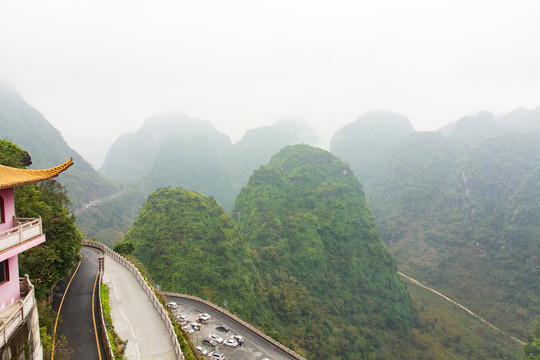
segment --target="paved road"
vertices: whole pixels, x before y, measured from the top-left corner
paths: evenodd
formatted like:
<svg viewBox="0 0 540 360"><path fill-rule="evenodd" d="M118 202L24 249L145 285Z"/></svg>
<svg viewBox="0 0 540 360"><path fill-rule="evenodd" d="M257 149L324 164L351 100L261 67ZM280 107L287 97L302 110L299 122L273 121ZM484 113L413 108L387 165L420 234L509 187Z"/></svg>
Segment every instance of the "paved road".
<svg viewBox="0 0 540 360"><path fill-rule="evenodd" d="M196 321L199 313L209 313L212 317L208 324L202 325L200 330L191 335L192 341L197 345L201 345L204 338L207 338L210 333L214 333L219 335L225 339L234 334L242 335L246 340L241 347L233 348L220 344L214 349L207 345L202 345L208 350L215 350L223 352L228 360L257 360L265 358L276 360L285 360L294 359L246 328L204 304L189 299L173 297L167 297L169 302L175 302L179 305L177 309L172 311L177 315L186 315L190 321ZM232 330L228 333L218 332L215 327L222 324L226 325Z"/></svg>
<svg viewBox="0 0 540 360"><path fill-rule="evenodd" d="M105 359L104 354L99 325L97 319L94 323L94 315L98 315L97 306L97 292L100 286L96 285L96 276L98 272L98 261L97 259L100 255L98 251L90 248L82 248L80 252L83 257L82 261L73 276L63 279L58 285L60 289L57 293L64 296L56 296L53 300L53 308L57 311L60 306L60 317L61 321L58 321L56 329L56 337L65 336L68 343L68 348L73 351L71 358L84 360ZM94 294L94 311L92 311L92 300Z"/></svg>
<svg viewBox="0 0 540 360"><path fill-rule="evenodd" d="M111 316L116 331L121 338L128 341L125 353L126 359L147 360L155 359L157 360L176 359L173 345L164 323L148 297L132 273L109 256L105 256L105 264L104 281L109 287L109 295L111 311Z"/></svg>

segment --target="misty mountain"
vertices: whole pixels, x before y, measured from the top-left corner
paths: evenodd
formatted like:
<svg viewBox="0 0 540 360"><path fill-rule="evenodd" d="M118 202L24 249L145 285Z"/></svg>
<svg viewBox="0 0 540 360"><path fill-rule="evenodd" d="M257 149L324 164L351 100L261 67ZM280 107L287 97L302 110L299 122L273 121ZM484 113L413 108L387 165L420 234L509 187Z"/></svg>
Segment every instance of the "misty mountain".
<svg viewBox="0 0 540 360"><path fill-rule="evenodd" d="M198 192L207 196L212 196L226 209L231 211L236 194L234 190L228 174L213 145L205 136L198 134L186 140L179 135L173 134L164 142L155 157L152 168L144 180L144 185L148 193L160 187L179 187Z"/></svg>
<svg viewBox="0 0 540 360"><path fill-rule="evenodd" d="M392 155L385 175L371 193L370 203L383 238L403 272L431 285L512 334L526 338L531 321L540 310L538 270L540 247L540 219L536 214L540 213L540 135L511 133L491 137L469 147L464 147L463 139L478 139L479 134L477 126L471 126L471 134L447 138L436 132L415 134L403 140Z"/></svg>
<svg viewBox="0 0 540 360"><path fill-rule="evenodd" d="M156 156L164 142L172 135L178 135L187 140L197 134L202 134L211 142L219 153L225 151L231 144L229 137L217 131L211 123L193 119L181 113L157 114L146 120L140 129L133 133L127 133L120 136L112 145L107 153L105 160L100 172L106 176L116 180L132 182L139 180L146 176L152 167Z"/></svg>
<svg viewBox="0 0 540 360"><path fill-rule="evenodd" d="M528 110L522 107L511 112L500 118L499 121L504 129L508 131L517 131L521 133L529 133L531 132L536 133L540 133L540 106L533 110Z"/></svg>
<svg viewBox="0 0 540 360"><path fill-rule="evenodd" d="M372 180L380 176L384 170L394 148L405 136L415 132L415 131L407 117L387 111L375 111L363 115L355 121L347 125L335 133L331 140L330 151L349 163L355 174L364 185L369 187Z"/></svg>
<svg viewBox="0 0 540 360"><path fill-rule="evenodd" d="M467 116L462 118L457 122L451 123L441 127L438 131L442 133L446 136L455 136L454 132L459 123L462 122L461 127L457 132L469 136L475 136L464 131L466 127L481 138L485 138L491 136L508 132L518 132L523 134L530 133L540 133L540 106L533 110L529 110L522 107L500 117L495 117L490 112L484 111L475 116ZM482 130L487 134L482 136Z"/></svg>
<svg viewBox="0 0 540 360"><path fill-rule="evenodd" d="M215 130L211 124L188 118L184 115L153 116L135 133L122 135L110 149L108 155L109 162L100 170L105 173L114 174L115 178L133 182L125 186L131 196L119 196L99 205L99 209L90 209L78 214L78 227L89 237L96 237L110 245L114 244L133 222L147 195L159 187L170 186L178 186L214 197L227 211L231 210L236 196L254 170L269 161L271 156L283 146L304 142L313 142L317 140L314 130L301 121L292 119L278 122L274 125L248 130L239 143L231 144L229 138ZM99 210L106 214L116 214L114 221L104 219ZM174 132L170 129L184 130Z"/></svg>
<svg viewBox="0 0 540 360"><path fill-rule="evenodd" d="M40 169L54 167L68 160L73 157L74 164L69 171L62 174L56 179L66 186L66 187L73 206L77 206L113 193L116 189L115 185L101 175L73 149L69 147L58 130L45 119L41 113L27 103L15 90L0 86L0 137L9 140L28 151L32 159L31 169Z"/></svg>
<svg viewBox="0 0 540 360"><path fill-rule="evenodd" d="M268 163L272 156L285 146L304 143L313 145L318 142L318 137L315 130L308 125L304 121L296 119L289 119L280 121L273 125L247 130L243 137L228 150L223 156L223 160L228 170L237 193L247 182L252 173L261 166Z"/></svg>

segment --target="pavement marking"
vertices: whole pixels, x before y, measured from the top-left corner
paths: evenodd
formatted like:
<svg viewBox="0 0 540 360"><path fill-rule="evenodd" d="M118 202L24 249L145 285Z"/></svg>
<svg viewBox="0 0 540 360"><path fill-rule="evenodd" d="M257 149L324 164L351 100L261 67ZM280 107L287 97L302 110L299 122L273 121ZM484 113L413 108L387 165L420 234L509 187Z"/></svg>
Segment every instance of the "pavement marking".
<svg viewBox="0 0 540 360"><path fill-rule="evenodd" d="M101 354L101 350L99 344L98 334L96 325L95 316L95 312L94 310L95 306L96 286L99 274L99 270L96 274L96 276L93 288L92 297L92 316L95 334L97 348L99 359L100 360L102 360Z"/></svg>
<svg viewBox="0 0 540 360"><path fill-rule="evenodd" d="M52 346L51 355L51 360L54 360L55 340L56 331L59 317L64 299L67 292L72 281L78 270L81 263L81 261L80 260L66 288L62 297L61 303L60 303L57 315L53 332Z"/></svg>

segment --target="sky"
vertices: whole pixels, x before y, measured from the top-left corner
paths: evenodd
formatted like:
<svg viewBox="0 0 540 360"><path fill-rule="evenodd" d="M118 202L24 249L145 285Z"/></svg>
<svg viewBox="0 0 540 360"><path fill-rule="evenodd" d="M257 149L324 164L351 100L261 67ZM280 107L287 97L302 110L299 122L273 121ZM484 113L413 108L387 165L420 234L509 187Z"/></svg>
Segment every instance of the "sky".
<svg viewBox="0 0 540 360"><path fill-rule="evenodd" d="M354 1L282 0L176 1L156 0L0 0L0 78L10 83L61 132L67 143L98 169L101 165L109 146L123 133L136 131L147 118L157 113L175 110L212 124L237 142L247 129L269 125L286 118L302 117L320 132L322 148L327 148L333 133L367 112L379 109L392 111L407 116L416 130L435 130L462 117L486 110L501 115L522 106L532 110L540 105L540 0L491 1L477 0L400 0Z"/></svg>

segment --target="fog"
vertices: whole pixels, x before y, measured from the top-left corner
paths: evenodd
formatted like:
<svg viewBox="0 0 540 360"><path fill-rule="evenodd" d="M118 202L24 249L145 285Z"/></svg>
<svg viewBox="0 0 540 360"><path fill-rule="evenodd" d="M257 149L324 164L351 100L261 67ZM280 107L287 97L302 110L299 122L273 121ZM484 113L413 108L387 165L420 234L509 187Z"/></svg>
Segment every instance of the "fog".
<svg viewBox="0 0 540 360"><path fill-rule="evenodd" d="M508 2L476 1L291 1L207 1L203 2L153 1L69 1L0 1L0 77L12 83L29 103L40 111L61 132L68 143L96 167L100 167L108 148L121 133L135 131L148 117L163 111L178 110L198 119L212 122L216 128L237 142L246 130L292 117L304 118L319 130L325 148L334 132L366 112L376 109L390 110L408 116L416 130L434 130L463 116L486 110L496 113L506 113L520 106L534 108L540 105L540 50L536 44L540 28L540 2L523 0Z"/></svg>

